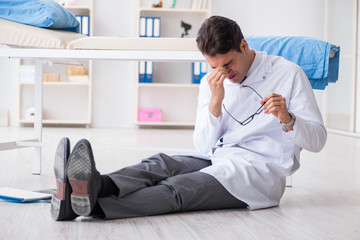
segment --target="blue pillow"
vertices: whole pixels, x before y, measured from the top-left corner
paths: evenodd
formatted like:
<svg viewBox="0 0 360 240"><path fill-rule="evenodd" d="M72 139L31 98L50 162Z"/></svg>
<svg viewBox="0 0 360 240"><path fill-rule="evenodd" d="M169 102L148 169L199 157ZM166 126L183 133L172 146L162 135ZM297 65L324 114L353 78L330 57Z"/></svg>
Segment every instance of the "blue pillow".
<svg viewBox="0 0 360 240"><path fill-rule="evenodd" d="M296 36L246 36L245 38L249 45L249 47L257 50L267 52L268 54L281 56L299 65L306 74L310 81L313 88L316 89L325 89L329 82L336 82L338 78L339 64L339 59L340 47L336 46L324 41L308 37ZM334 52L335 56L333 58L329 58L330 52Z"/></svg>
<svg viewBox="0 0 360 240"><path fill-rule="evenodd" d="M67 30L69 31L78 32L80 31L80 25L73 14L71 13L56 2L52 0L0 0L0 18L34 26L47 28Z"/></svg>

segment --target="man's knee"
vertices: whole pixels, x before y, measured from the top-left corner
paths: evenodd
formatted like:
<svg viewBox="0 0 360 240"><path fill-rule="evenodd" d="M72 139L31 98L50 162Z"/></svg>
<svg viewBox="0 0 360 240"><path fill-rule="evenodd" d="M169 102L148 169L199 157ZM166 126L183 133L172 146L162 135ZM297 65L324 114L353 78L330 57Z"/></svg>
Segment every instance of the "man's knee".
<svg viewBox="0 0 360 240"><path fill-rule="evenodd" d="M152 165L158 165L162 168L165 169L167 169L167 164L170 160L171 157L163 153L158 153L148 158L144 159L140 162L145 163Z"/></svg>

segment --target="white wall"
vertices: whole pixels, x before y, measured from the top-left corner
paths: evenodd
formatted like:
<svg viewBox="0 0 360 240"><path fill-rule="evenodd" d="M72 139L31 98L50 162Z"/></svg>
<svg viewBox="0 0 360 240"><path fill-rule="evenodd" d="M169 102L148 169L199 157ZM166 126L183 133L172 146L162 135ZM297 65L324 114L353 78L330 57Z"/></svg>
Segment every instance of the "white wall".
<svg viewBox="0 0 360 240"><path fill-rule="evenodd" d="M112 61L95 61L93 71L93 95L92 126L97 127L106 127L133 126L134 112L134 83L135 79L134 70L134 62ZM98 36L135 37L135 1L113 0L108 0L104 1L94 0L94 35Z"/></svg>
<svg viewBox="0 0 360 240"><path fill-rule="evenodd" d="M246 35L287 35L306 36L323 39L324 35L324 0L250 0L252 1L244 0L212 0L212 9L213 15L222 15L233 19L239 24L245 36Z"/></svg>
<svg viewBox="0 0 360 240"><path fill-rule="evenodd" d="M212 0L212 11L213 15L221 15L229 17L237 21L241 27L245 35L303 35L323 39L324 35L324 0L254 0L250 1L246 0ZM134 63L128 62L106 61L96 61L94 64L93 103L93 111L92 118L94 127L110 127L133 126L134 106L134 91L133 84L135 80L134 71ZM105 1L95 0L95 10L94 35L115 36L119 36L130 37L135 35L135 1L115 0L109 0ZM13 103L14 99L13 94L17 94L16 90L13 82L8 82L4 77L4 69L0 67L0 107L4 108L9 108L12 116L17 112L17 105ZM11 118L11 124L16 125L16 118Z"/></svg>
<svg viewBox="0 0 360 240"><path fill-rule="evenodd" d="M336 0L328 0L329 4L329 24L328 41L333 43L341 47L339 74L339 81L335 84L330 84L326 91L327 91L327 105L326 109L329 119L333 118L328 125L331 128L347 130L352 132L352 111L354 106L352 101L354 87L353 82L355 67L354 63L355 61L355 40L354 35L356 34L355 25L355 0L344 0L340 1Z"/></svg>
<svg viewBox="0 0 360 240"><path fill-rule="evenodd" d="M0 57L0 109L7 109L9 112L9 122L13 125L17 124L18 114L18 77L17 73L19 61L11 59L5 58Z"/></svg>

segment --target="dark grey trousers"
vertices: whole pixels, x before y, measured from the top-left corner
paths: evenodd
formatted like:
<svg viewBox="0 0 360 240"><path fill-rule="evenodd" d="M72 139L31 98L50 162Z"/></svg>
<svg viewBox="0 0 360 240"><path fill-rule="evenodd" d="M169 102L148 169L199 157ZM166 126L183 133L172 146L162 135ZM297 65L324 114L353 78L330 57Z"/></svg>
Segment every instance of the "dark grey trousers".
<svg viewBox="0 0 360 240"><path fill-rule="evenodd" d="M143 216L155 215L185 211L206 210L233 208L243 208L248 206L233 196L212 176L205 173L199 172L199 170L211 165L211 161L201 159L193 157L177 156L170 156L160 153L144 160L140 163L120 170L108 175L119 188L119 195L97 199L106 216L106 219L114 219Z"/></svg>

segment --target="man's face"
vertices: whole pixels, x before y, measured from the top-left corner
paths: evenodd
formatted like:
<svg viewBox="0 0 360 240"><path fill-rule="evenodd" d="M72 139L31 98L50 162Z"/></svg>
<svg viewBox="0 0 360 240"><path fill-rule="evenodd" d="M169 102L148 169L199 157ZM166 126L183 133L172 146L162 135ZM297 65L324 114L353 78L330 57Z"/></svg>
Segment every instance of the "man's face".
<svg viewBox="0 0 360 240"><path fill-rule="evenodd" d="M235 50L231 50L224 54L217 54L213 57L206 55L204 55L209 64L213 69L218 68L222 68L223 72L227 73L227 77L230 81L234 83L238 83L242 82L252 63L253 59L250 54L250 51L247 44L245 40L243 40L240 47L243 52L239 52Z"/></svg>

